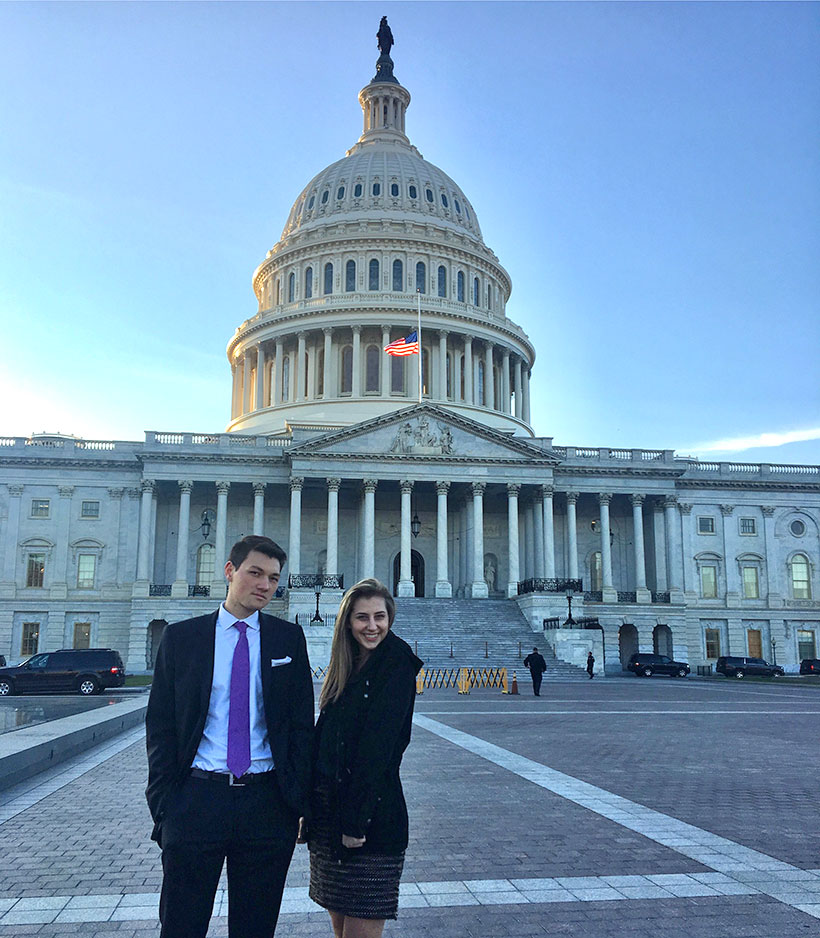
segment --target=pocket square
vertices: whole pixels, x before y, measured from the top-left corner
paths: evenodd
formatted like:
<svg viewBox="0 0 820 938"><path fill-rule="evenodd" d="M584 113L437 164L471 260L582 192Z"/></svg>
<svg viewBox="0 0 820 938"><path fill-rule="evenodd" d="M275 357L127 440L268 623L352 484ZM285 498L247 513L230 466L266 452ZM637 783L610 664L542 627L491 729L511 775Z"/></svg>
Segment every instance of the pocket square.
<svg viewBox="0 0 820 938"><path fill-rule="evenodd" d="M284 658L276 659L271 659L271 667L274 668L289 664L293 659L289 656L285 656Z"/></svg>

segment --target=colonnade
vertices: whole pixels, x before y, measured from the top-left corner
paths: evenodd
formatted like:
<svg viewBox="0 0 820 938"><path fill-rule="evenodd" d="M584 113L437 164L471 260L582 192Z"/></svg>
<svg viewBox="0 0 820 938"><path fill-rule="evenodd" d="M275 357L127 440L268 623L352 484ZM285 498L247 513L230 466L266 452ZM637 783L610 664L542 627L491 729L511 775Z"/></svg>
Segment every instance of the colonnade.
<svg viewBox="0 0 820 938"><path fill-rule="evenodd" d="M367 329L364 337L362 325L330 327L297 332L296 337L281 337L248 347L233 366L232 420L255 411L292 402L367 397L418 399L418 371L415 356L393 359L381 351L391 340L407 333L409 326L398 330L388 325ZM491 340L453 333L444 329L423 330L425 396L433 400L458 401L514 415L526 423L531 423L530 361L509 347ZM405 368L399 387L393 379L392 368ZM375 355L376 369L368 361L368 354Z"/></svg>

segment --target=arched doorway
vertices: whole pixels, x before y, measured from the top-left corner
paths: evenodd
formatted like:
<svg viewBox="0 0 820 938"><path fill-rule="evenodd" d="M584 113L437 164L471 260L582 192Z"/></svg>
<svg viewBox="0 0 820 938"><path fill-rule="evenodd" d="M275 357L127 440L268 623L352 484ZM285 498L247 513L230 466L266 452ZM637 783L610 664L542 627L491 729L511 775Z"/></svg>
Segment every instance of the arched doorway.
<svg viewBox="0 0 820 938"><path fill-rule="evenodd" d="M414 584L415 590L415 597L420 598L425 596L425 565L423 556L417 550L411 550L411 578ZM398 552L394 558L393 569L393 595L398 596L398 585L400 578L400 566L401 556Z"/></svg>
<svg viewBox="0 0 820 938"><path fill-rule="evenodd" d="M670 658L674 658L673 649L672 632L668 625L660 624L653 629L653 647L655 654L664 655Z"/></svg>
<svg viewBox="0 0 820 938"><path fill-rule="evenodd" d="M155 619L150 622L148 628L148 644L146 657L148 666L152 671L155 667L157 652L163 632L168 623L163 619Z"/></svg>
<svg viewBox="0 0 820 938"><path fill-rule="evenodd" d="M619 653L622 670L626 670L630 659L632 655L638 652L638 633L636 627L631 624L623 624L620 628L618 633L619 645Z"/></svg>

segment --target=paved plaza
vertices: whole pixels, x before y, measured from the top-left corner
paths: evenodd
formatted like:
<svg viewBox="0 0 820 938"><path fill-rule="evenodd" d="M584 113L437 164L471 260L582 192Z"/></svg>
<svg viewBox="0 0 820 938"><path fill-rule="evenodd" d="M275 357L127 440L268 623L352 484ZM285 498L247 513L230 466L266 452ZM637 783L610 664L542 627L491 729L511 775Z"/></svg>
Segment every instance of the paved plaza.
<svg viewBox="0 0 820 938"><path fill-rule="evenodd" d="M820 689L789 684L610 678L581 683L545 684L538 700L523 687L518 698L484 690L462 698L453 691L428 691L417 699L416 723L403 774L412 824L398 922L388 923L385 934L410 938L452 938L553 935L610 938L783 938L820 935L820 854L817 837ZM151 826L143 795L146 773L143 732L137 729L0 795L0 830L4 849L0 861L0 936L155 936L160 875L159 850L148 839ZM307 848L297 847L277 935L307 938L330 937L327 915L307 899ZM210 935L227 934L223 893L219 893Z"/></svg>

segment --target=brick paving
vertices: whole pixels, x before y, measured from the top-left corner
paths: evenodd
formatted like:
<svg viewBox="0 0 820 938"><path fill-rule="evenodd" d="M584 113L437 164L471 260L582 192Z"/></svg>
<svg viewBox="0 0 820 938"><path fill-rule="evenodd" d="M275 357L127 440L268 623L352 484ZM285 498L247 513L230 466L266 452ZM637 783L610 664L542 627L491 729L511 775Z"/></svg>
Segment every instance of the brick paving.
<svg viewBox="0 0 820 938"><path fill-rule="evenodd" d="M507 768L417 726L403 774L412 819L399 922L388 924L386 933L408 938L553 935L647 938L663 930L666 938L785 938L820 935L820 854L816 835L818 762L814 740L820 693L789 687L609 679L598 683L546 685L539 700L479 691L461 699L451 691L427 692L417 702L418 712L447 731L448 726L509 754ZM160 881L159 851L148 839L150 823L142 792L145 784L144 744L138 740L1 823L4 849L0 857L0 936L157 936L155 910ZM545 788L516 773L516 767L537 764L643 806L672 820L727 839L739 857L766 855L773 869L750 869L743 858L734 870L721 872L643 834ZM329 937L327 918L306 900L307 853L297 847L278 934L308 938ZM210 935L227 934L223 903L218 899ZM0 796L0 811L21 794L19 787Z"/></svg>

